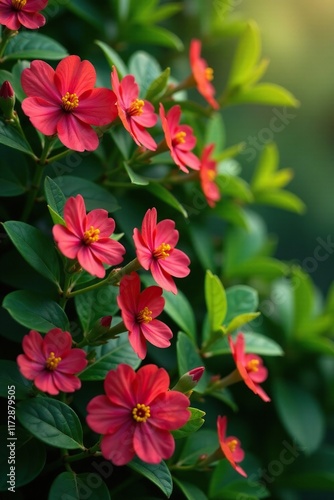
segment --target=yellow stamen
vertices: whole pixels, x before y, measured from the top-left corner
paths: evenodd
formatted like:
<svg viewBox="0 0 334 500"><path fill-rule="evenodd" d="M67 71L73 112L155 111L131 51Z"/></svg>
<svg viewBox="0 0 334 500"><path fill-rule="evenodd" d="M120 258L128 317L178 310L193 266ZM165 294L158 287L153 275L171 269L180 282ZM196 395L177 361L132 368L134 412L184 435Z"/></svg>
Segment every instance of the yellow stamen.
<svg viewBox="0 0 334 500"><path fill-rule="evenodd" d="M155 258L160 259L164 259L168 257L169 257L171 249L172 249L170 245L165 243L162 243L161 245L154 250L153 254Z"/></svg>
<svg viewBox="0 0 334 500"><path fill-rule="evenodd" d="M257 359L253 359L249 361L246 366L247 371L252 372L257 372L259 369L259 360Z"/></svg>
<svg viewBox="0 0 334 500"><path fill-rule="evenodd" d="M207 170L207 174L209 181L213 182L215 179L217 175L215 171L213 170Z"/></svg>
<svg viewBox="0 0 334 500"><path fill-rule="evenodd" d="M90 244L99 240L100 229L96 229L92 226L91 225L90 229L84 232L83 240L86 245L90 245Z"/></svg>
<svg viewBox="0 0 334 500"><path fill-rule="evenodd" d="M147 419L151 416L150 413L150 407L143 404L138 403L134 409L133 407L132 413L133 419L137 422L146 422Z"/></svg>
<svg viewBox="0 0 334 500"><path fill-rule="evenodd" d="M152 311L148 309L147 305L145 308L140 311L137 315L137 321L140 323L148 323L153 320L152 315Z"/></svg>
<svg viewBox="0 0 334 500"><path fill-rule="evenodd" d="M211 67L207 67L205 70L205 76L208 81L212 81L214 77L214 71Z"/></svg>
<svg viewBox="0 0 334 500"><path fill-rule="evenodd" d="M176 144L181 144L185 143L186 133L187 132L181 131L177 133L176 133L173 139L173 142Z"/></svg>
<svg viewBox="0 0 334 500"><path fill-rule="evenodd" d="M137 99L133 101L127 111L128 115L135 116L140 116L143 112L143 108L145 103L144 100L138 99Z"/></svg>
<svg viewBox="0 0 334 500"><path fill-rule="evenodd" d="M76 94L74 93L70 94L69 92L65 92L67 93L62 97L63 109L66 111L71 111L76 108L79 104L79 100Z"/></svg>
<svg viewBox="0 0 334 500"><path fill-rule="evenodd" d="M233 453L236 449L238 442L236 439L231 439L233 440L230 440L227 444L231 451Z"/></svg>
<svg viewBox="0 0 334 500"><path fill-rule="evenodd" d="M46 361L46 368L51 371L54 371L57 367L59 363L62 359L61 357L55 357L55 353L54 352L50 352L50 354Z"/></svg>
<svg viewBox="0 0 334 500"><path fill-rule="evenodd" d="M15 9L20 10L26 5L27 1L28 0L12 0L12 4Z"/></svg>

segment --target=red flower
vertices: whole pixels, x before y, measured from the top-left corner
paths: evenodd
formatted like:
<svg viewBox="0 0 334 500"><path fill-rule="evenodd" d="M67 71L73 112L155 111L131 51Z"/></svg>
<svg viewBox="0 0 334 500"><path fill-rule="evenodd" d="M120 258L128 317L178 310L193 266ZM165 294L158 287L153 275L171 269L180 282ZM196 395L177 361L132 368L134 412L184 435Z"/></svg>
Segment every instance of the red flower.
<svg viewBox="0 0 334 500"><path fill-rule="evenodd" d="M154 111L153 105L148 100L139 99L139 87L135 80L134 76L130 75L125 76L120 84L117 71L114 66L111 76L112 87L117 97L117 106L118 114L125 128L130 134L137 145L142 146L154 151L158 146L146 129L148 127L153 127L156 123L158 118Z"/></svg>
<svg viewBox="0 0 334 500"><path fill-rule="evenodd" d="M214 109L219 109L219 104L214 98L215 90L212 84L210 83L213 78L213 72L212 68L208 67L207 63L204 59L200 57L201 51L201 41L196 39L192 39L190 47L190 64L193 76L197 86L197 89L199 92Z"/></svg>
<svg viewBox="0 0 334 500"><path fill-rule="evenodd" d="M107 375L104 384L106 395L94 397L87 406L87 423L92 430L103 435L101 446L101 450L104 457L110 460L116 465L124 465L131 461L136 455L145 462L154 464L171 457L174 451L175 443L170 431L180 428L188 421L190 414L188 409L189 401L185 395L173 390L168 390L170 381L168 374L164 369L151 364L143 366L136 372L129 366L121 363L115 370L111 370Z"/></svg>
<svg viewBox="0 0 334 500"><path fill-rule="evenodd" d="M58 245L60 251L67 257L71 259L77 259L82 268L91 274L101 278L105 277L105 270L102 264L115 265L122 261L125 250L123 246L119 242L109 239L115 228L115 222L112 218L108 218L108 212L103 209L94 209L86 215L85 203L81 194L75 197L70 197L66 202L64 208L64 218L66 226L56 224L53 228L53 236Z"/></svg>
<svg viewBox="0 0 334 500"><path fill-rule="evenodd" d="M227 423L227 418L225 415L224 417L218 416L217 423L218 437L222 452L225 457L236 471L243 476L247 477L246 473L237 463L241 462L244 458L245 454L241 446L240 441L237 437L231 436L225 437L226 433Z"/></svg>
<svg viewBox="0 0 334 500"><path fill-rule="evenodd" d="M245 343L243 334L239 333L234 345L232 339L229 335L229 343L234 360L239 374L246 384L254 393L258 395L267 403L271 400L259 384L266 380L268 375L267 368L263 366L262 358L254 354L245 354Z"/></svg>
<svg viewBox="0 0 334 500"><path fill-rule="evenodd" d="M21 26L30 29L36 29L44 25L46 20L43 15L38 12L46 7L48 0L0 0L0 24L5 25L10 30L19 30Z"/></svg>
<svg viewBox="0 0 334 500"><path fill-rule="evenodd" d="M220 198L220 192L217 186L214 181L217 174L217 165L216 161L211 158L211 155L215 146L214 144L209 144L204 148L202 152L200 170L199 172L201 185L203 192L210 207L214 207L216 203Z"/></svg>
<svg viewBox="0 0 334 500"><path fill-rule="evenodd" d="M97 134L91 126L102 126L111 123L117 116L117 110L115 105L116 99L114 92L105 88L93 88L96 81L96 73L92 64L88 60L81 61L79 57L74 54L63 59L57 66L55 70L45 62L38 60L32 62L29 68L23 70L21 80L23 89L28 97L22 101L22 108L24 112L30 119L35 128L47 136L58 134L58 138L67 148L78 151L93 151L99 146L99 140Z"/></svg>
<svg viewBox="0 0 334 500"><path fill-rule="evenodd" d="M136 249L137 257L142 267L146 270L150 269L152 275L155 280L163 289L177 293L177 289L172 276L179 277L184 277L188 275L190 271L188 267L190 262L188 256L183 252L175 248L179 238L179 234L175 227L174 220L166 219L157 223L157 212L155 208L147 210L142 223L141 233L136 227L134 230L133 237Z"/></svg>
<svg viewBox="0 0 334 500"><path fill-rule="evenodd" d="M75 375L84 369L87 365L86 354L84 350L76 348L72 349L72 338L69 332L54 328L47 333L44 338L36 331L32 330L23 339L23 346L24 354L20 354L17 358L19 369L23 376L29 380L33 380L35 385L39 390L56 396L60 391L69 392L73 392L81 387L81 381Z"/></svg>
<svg viewBox="0 0 334 500"><path fill-rule="evenodd" d="M188 167L198 171L200 167L200 160L190 151L196 146L196 139L190 126L186 125L179 125L181 114L181 107L178 105L173 106L165 116L164 106L160 102L160 116L165 137L166 142L173 160L183 172L189 173Z"/></svg>
<svg viewBox="0 0 334 500"><path fill-rule="evenodd" d="M165 301L162 295L163 289L157 286L150 286L140 293L140 279L137 273L134 272L129 275L123 277L120 283L120 292L117 301L122 313L122 318L125 325L129 332L129 341L133 349L141 359L145 358L147 352L146 341L158 347L163 348L168 347L170 343L169 339L173 336L172 332L168 326L159 320L155 319L163 310Z"/></svg>

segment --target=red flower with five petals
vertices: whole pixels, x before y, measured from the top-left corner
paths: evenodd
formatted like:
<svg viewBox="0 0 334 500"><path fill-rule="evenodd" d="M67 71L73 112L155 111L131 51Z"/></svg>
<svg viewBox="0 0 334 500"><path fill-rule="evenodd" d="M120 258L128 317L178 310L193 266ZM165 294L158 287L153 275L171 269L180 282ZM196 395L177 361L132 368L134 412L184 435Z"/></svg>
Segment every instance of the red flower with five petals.
<svg viewBox="0 0 334 500"><path fill-rule="evenodd" d="M240 440L234 436L230 436L226 437L227 422L227 418L225 415L224 417L218 416L217 423L217 428L219 441L222 453L236 471L243 476L247 477L246 472L237 464L243 460L245 455L244 451L241 447Z"/></svg>
<svg viewBox="0 0 334 500"><path fill-rule="evenodd" d="M205 98L212 108L219 109L219 103L214 99L215 90L211 82L213 78L213 68L208 67L207 63L201 56L201 41L196 39L192 39L190 47L190 64L192 72L193 77L196 83L197 89L201 95Z"/></svg>
<svg viewBox="0 0 334 500"><path fill-rule="evenodd" d="M5 26L10 30L19 30L21 26L30 29L37 29L41 27L45 24L45 17L38 12L45 8L48 0L0 0L0 24Z"/></svg>
<svg viewBox="0 0 334 500"><path fill-rule="evenodd" d="M125 325L129 332L129 341L133 349L141 359L145 358L147 352L146 341L157 347L164 348L170 346L170 339L173 335L171 330L166 324L159 320L155 319L163 310L165 301L162 295L163 289L157 286L147 287L144 291L140 292L140 279L137 273L134 272L129 275L124 276L120 283L120 293L117 299L118 304L121 310L122 318Z"/></svg>
<svg viewBox="0 0 334 500"><path fill-rule="evenodd" d="M199 170L200 166L200 161L191 150L196 146L196 140L192 128L188 125L180 125L179 123L181 115L181 107L178 105L173 106L166 114L163 106L160 102L160 116L165 137L166 143L170 151L171 156L174 162L178 165L181 170L187 173L189 172L188 167L195 170Z"/></svg>
<svg viewBox="0 0 334 500"><path fill-rule="evenodd" d="M29 380L33 380L35 385L39 390L56 396L60 391L67 392L72 392L81 388L81 380L75 375L84 369L87 365L86 354L84 350L76 348L72 349L72 338L69 332L54 328L47 333L44 338L36 331L32 330L23 339L23 346L24 354L20 354L17 358L19 369L23 376Z"/></svg>
<svg viewBox="0 0 334 500"><path fill-rule="evenodd" d="M86 215L85 203L81 194L74 197L70 197L66 202L64 208L64 218L66 225L56 224L53 228L53 235L60 251L67 257L71 259L77 259L82 268L91 274L101 278L105 277L105 271L103 264L115 265L120 263L123 259L122 255L125 251L124 247L118 242L111 239L110 236L114 231L115 227L115 223L114 219L108 217L108 212L103 209L94 209Z"/></svg>
<svg viewBox="0 0 334 500"><path fill-rule="evenodd" d="M211 156L215 146L214 144L209 144L203 149L201 157L201 162L200 169L199 173L202 190L210 207L214 207L216 203L221 197L220 192L217 186L214 181L217 175L217 163Z"/></svg>
<svg viewBox="0 0 334 500"><path fill-rule="evenodd" d="M146 270L150 269L152 275L155 280L163 289L177 293L177 289L172 276L181 278L187 276L190 271L188 267L190 263L188 256L180 250L175 248L179 238L179 234L175 227L175 222L169 219L166 219L157 223L157 212L155 208L147 210L142 223L141 232L135 227L133 237L136 249L137 257L142 267Z"/></svg>
<svg viewBox="0 0 334 500"><path fill-rule="evenodd" d="M259 384L267 380L268 372L267 368L263 366L263 362L261 357L255 354L245 354L245 342L243 334L239 333L234 344L231 337L228 338L229 343L234 360L236 364L237 370L240 377L253 392L258 395L266 402L270 401L269 397Z"/></svg>
<svg viewBox="0 0 334 500"><path fill-rule="evenodd" d="M96 81L96 73L92 64L86 60L81 61L75 54L64 58L57 66L55 70L48 64L39 60L33 61L29 68L23 70L21 78L22 87L28 97L22 101L22 109L37 130L48 136L57 134L59 139L67 148L77 151L93 151L99 146L99 140L97 134L91 126L103 126L109 124L117 117L116 96L112 90L104 88L93 88Z"/></svg>
<svg viewBox="0 0 334 500"><path fill-rule="evenodd" d="M155 126L158 118L154 111L153 105L148 100L139 99L139 88L133 75L126 75L120 83L117 71L114 66L111 77L112 88L116 95L117 99L117 106L118 114L125 128L130 134L137 145L142 146L153 151L157 148L157 144L147 131L146 128Z"/></svg>
<svg viewBox="0 0 334 500"><path fill-rule="evenodd" d="M104 383L105 395L94 397L87 406L87 423L92 430L103 435L101 443L101 450L104 457L110 460L116 465L124 465L131 461L136 455L145 462L155 464L172 456L175 448L175 443L170 431L180 428L188 421L190 414L188 409L189 399L183 394L169 389L169 376L166 370L151 364L143 366L136 373L131 366L120 364L115 370L111 370L107 375Z"/></svg>

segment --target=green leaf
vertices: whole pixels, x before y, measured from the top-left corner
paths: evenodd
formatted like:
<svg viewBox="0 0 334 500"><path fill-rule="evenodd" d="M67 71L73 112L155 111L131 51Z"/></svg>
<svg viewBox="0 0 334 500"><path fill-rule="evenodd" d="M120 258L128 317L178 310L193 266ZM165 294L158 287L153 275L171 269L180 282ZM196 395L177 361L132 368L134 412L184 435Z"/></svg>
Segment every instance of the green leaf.
<svg viewBox="0 0 334 500"><path fill-rule="evenodd" d="M208 390L205 394L206 396L206 394L217 399L222 402L226 405L230 407L234 412L238 411L238 407L233 398L232 393L226 388L222 389L218 389L212 390Z"/></svg>
<svg viewBox="0 0 334 500"><path fill-rule="evenodd" d="M170 3L167 5L163 5L154 10L148 15L145 9L140 9L141 16L140 17L137 14L136 18L137 20L141 17L141 18L145 23L154 24L159 22L174 15L182 10L182 5L179 3Z"/></svg>
<svg viewBox="0 0 334 500"><path fill-rule="evenodd" d="M32 382L23 377L19 371L17 363L13 361L7 360L0 360L0 377L2 382L0 386L0 396L6 398L8 397L9 391L9 387L14 386L15 398L16 400L20 399L24 399L30 396L32 391Z"/></svg>
<svg viewBox="0 0 334 500"><path fill-rule="evenodd" d="M56 177L54 180L65 196L67 198L81 194L84 198L87 211L95 209L102 208L110 212L114 212L120 208L116 198L108 191L102 187L88 180L78 177L67 175Z"/></svg>
<svg viewBox="0 0 334 500"><path fill-rule="evenodd" d="M279 153L277 147L275 143L266 144L261 153L253 175L251 183L251 187L253 191L261 191L265 185L266 187L270 180L277 169L279 164Z"/></svg>
<svg viewBox="0 0 334 500"><path fill-rule="evenodd" d="M116 68L118 73L121 78L128 74L128 70L125 63L124 62L120 57L117 52L113 50L110 46L103 42L98 40L95 40L95 44L99 46L103 52L110 67L111 70L114 65Z"/></svg>
<svg viewBox="0 0 334 500"><path fill-rule="evenodd" d="M212 274L211 271L207 270L205 278L205 297L208 313L211 331L214 332L220 328L225 318L227 310L227 303L225 290L218 276Z"/></svg>
<svg viewBox="0 0 334 500"><path fill-rule="evenodd" d="M245 352L254 354L272 356L278 356L283 355L283 351L281 347L273 340L261 334L253 332L243 332L245 340ZM206 352L204 356L209 357L220 355L230 354L230 349L227 337L225 336L214 343L210 347L210 351Z"/></svg>
<svg viewBox="0 0 334 500"><path fill-rule="evenodd" d="M306 207L303 201L297 196L294 193L284 190L268 189L267 191L263 191L255 194L255 201L262 204L274 206L278 208L284 209L298 214L302 214L306 212Z"/></svg>
<svg viewBox="0 0 334 500"><path fill-rule="evenodd" d="M119 292L118 287L106 286L80 294L75 297L75 304L79 319L83 328L84 332L88 332L93 326L96 321L105 316L114 316L118 310L118 307L116 298Z"/></svg>
<svg viewBox="0 0 334 500"><path fill-rule="evenodd" d="M253 87L242 87L238 92L234 93L228 97L228 104L244 104L246 103L251 104L269 105L278 106L298 107L300 103L293 95L293 94L284 88L278 85L270 83L260 83Z"/></svg>
<svg viewBox="0 0 334 500"><path fill-rule="evenodd" d="M75 449L79 448L84 449L83 442L83 434L81 424L79 419L75 412L66 404L60 401L47 397L37 397L37 398L21 401L17 406L17 417L21 424L32 434L40 440L50 445L58 448Z"/></svg>
<svg viewBox="0 0 334 500"><path fill-rule="evenodd" d="M22 256L35 270L54 283L59 286L59 279L60 271L58 258L53 241L38 229L23 222L15 221L10 221L3 223L3 225L8 235L18 251Z"/></svg>
<svg viewBox="0 0 334 500"><path fill-rule="evenodd" d="M213 209L214 213L224 220L231 223L233 225L239 226L246 230L248 229L247 220L246 214L244 209L236 202L234 200L223 198Z"/></svg>
<svg viewBox="0 0 334 500"><path fill-rule="evenodd" d="M103 16L101 11L98 5L93 3L88 0L72 0L69 2L58 2L74 13L81 18L86 22L94 26L100 31L104 24L106 20Z"/></svg>
<svg viewBox="0 0 334 500"><path fill-rule="evenodd" d="M177 353L178 371L180 377L192 369L199 367L204 365L203 360L200 355L197 347L192 339L183 332L178 332L176 347ZM196 392L204 392L209 380L209 377L205 371L196 387Z"/></svg>
<svg viewBox="0 0 334 500"><path fill-rule="evenodd" d="M214 269L216 265L214 255L214 251L212 243L211 238L208 237L207 228L203 225L193 221L188 227L193 249L197 254L197 256L202 265L203 269Z"/></svg>
<svg viewBox="0 0 334 500"><path fill-rule="evenodd" d="M224 174L220 174L216 177L215 181L218 186L220 190L224 195L227 195L250 204L253 200L253 195L249 188L249 186L247 182L240 178L232 175Z"/></svg>
<svg viewBox="0 0 334 500"><path fill-rule="evenodd" d="M194 313L190 304L188 300L184 294L179 290L176 295L169 292L164 291L163 295L165 302L164 312L168 314L175 323L190 337L194 339L196 338L196 323Z"/></svg>
<svg viewBox="0 0 334 500"><path fill-rule="evenodd" d="M214 470L210 481L209 494L210 500L238 500L242 498L249 500L257 500L269 497L269 492L262 483L244 478L233 469L227 460L221 460Z"/></svg>
<svg viewBox="0 0 334 500"><path fill-rule="evenodd" d="M0 456L0 491L8 491L13 492L8 488L11 486L9 482L10 478L10 467L14 467L15 473L15 493L18 493L17 489L26 484L34 480L41 472L45 466L46 458L46 450L44 444L37 440L28 432L20 427L16 426L15 433L15 439L11 440L8 436L8 430L7 426L1 426L0 431L0 445L2 450L8 450L8 454L3 452ZM15 462L11 462L9 451L14 450ZM10 444L11 446L7 448Z"/></svg>
<svg viewBox="0 0 334 500"><path fill-rule="evenodd" d="M46 199L48 204L55 213L63 219L63 213L64 205L66 201L66 198L59 186L54 180L49 177L45 177L44 187Z"/></svg>
<svg viewBox="0 0 334 500"><path fill-rule="evenodd" d="M55 302L40 294L29 291L22 291L20 290L9 293L5 298L2 305L16 321L27 328L36 330L42 333L46 333L53 328L60 328L65 331L69 329L69 321L63 309Z"/></svg>
<svg viewBox="0 0 334 500"><path fill-rule="evenodd" d="M204 417L206 413L203 411L195 408L189 407L191 413L190 417L188 421L184 426L179 429L171 432L175 439L186 437L190 434L197 431L204 423Z"/></svg>
<svg viewBox="0 0 334 500"><path fill-rule="evenodd" d="M313 316L315 301L315 295L312 281L309 275L300 268L295 266L292 270L291 283L293 288L294 300L293 298L294 306L294 322L293 329L296 336L303 337L303 329L304 325L307 325Z"/></svg>
<svg viewBox="0 0 334 500"><path fill-rule="evenodd" d="M147 186L149 184L149 180L142 176L138 174L130 167L126 161L124 162L123 163L124 167L130 179L132 184L143 186Z"/></svg>
<svg viewBox="0 0 334 500"><path fill-rule="evenodd" d="M9 124L5 124L4 122L0 120L0 144L3 144L11 148L18 150L27 154L31 156L35 156L28 142L22 136L13 125Z"/></svg>
<svg viewBox="0 0 334 500"><path fill-rule="evenodd" d="M78 474L74 472L63 472L59 474L53 482L49 491L48 500L82 500L85 498L89 498L89 500L110 500L110 495L106 483L102 480L101 476L95 472L84 473ZM113 470L111 463L105 461L102 467L109 467L109 471L108 477L112 474ZM96 469L100 466L95 461Z"/></svg>
<svg viewBox="0 0 334 500"><path fill-rule="evenodd" d="M183 206L175 197L170 191L160 184L154 182L150 182L145 188L152 194L180 212L186 219L188 216L187 212Z"/></svg>
<svg viewBox="0 0 334 500"><path fill-rule="evenodd" d="M130 30L127 30L125 35L127 42L138 43L138 42L152 44L167 47L181 51L183 50L183 44L181 39L176 35L170 31L164 28L156 26L141 25L137 25Z"/></svg>
<svg viewBox="0 0 334 500"><path fill-rule="evenodd" d="M200 456L205 455L209 455L215 451L219 447L217 432L212 430L201 430L193 434L188 437L180 455L177 464L180 465L189 465L193 464L197 462Z"/></svg>
<svg viewBox="0 0 334 500"><path fill-rule="evenodd" d="M208 497L195 485L192 483L187 482L182 480L182 481L174 477L173 479L175 483L180 489L185 496L187 500L207 500Z"/></svg>
<svg viewBox="0 0 334 500"><path fill-rule="evenodd" d="M108 372L117 368L120 363L126 363L135 369L140 365L141 361L134 351L129 342L127 333L125 332L118 337L109 341L109 342L100 346L94 347L95 356L91 363L80 373L80 380L104 380Z"/></svg>
<svg viewBox="0 0 334 500"><path fill-rule="evenodd" d="M168 82L170 74L170 69L168 66L164 71L159 74L150 84L148 88L146 93L145 98L146 99L150 101L158 100L161 95L163 94L166 89Z"/></svg>
<svg viewBox="0 0 334 500"><path fill-rule="evenodd" d="M277 259L270 257L262 256L254 257L245 262L241 263L233 269L233 271L229 273L229 277L236 276L245 278L253 276L260 276L271 281L276 278L287 275L289 272L289 266Z"/></svg>
<svg viewBox="0 0 334 500"><path fill-rule="evenodd" d="M231 333L236 330L241 326L250 322L256 318L260 315L260 312L256 312L254 313L244 313L237 316L231 320L225 329L226 333Z"/></svg>
<svg viewBox="0 0 334 500"><path fill-rule="evenodd" d="M231 88L241 85L246 82L252 75L254 68L258 61L261 53L261 40L259 28L254 21L250 21L247 25L245 30L240 39L233 62L228 82L228 87Z"/></svg>
<svg viewBox="0 0 334 500"><path fill-rule="evenodd" d="M213 113L211 117L208 119L205 133L205 137L204 144L207 145L213 143L215 144L214 157L223 150L226 140L226 132L225 127L221 113Z"/></svg>
<svg viewBox="0 0 334 500"><path fill-rule="evenodd" d="M315 451L320 445L323 439L325 430L325 421L324 416L317 400L308 392L304 389L289 381L275 379L273 386L273 399L276 405L277 410L283 425L292 438L296 441L305 453L309 454Z"/></svg>
<svg viewBox="0 0 334 500"><path fill-rule="evenodd" d="M139 87L140 91L140 96L143 97L145 96L151 84L161 73L161 69L159 64L157 60L149 54L143 51L137 51L130 57L128 65L129 69L129 73L133 75Z"/></svg>
<svg viewBox="0 0 334 500"><path fill-rule="evenodd" d="M237 285L230 287L226 290L227 310L227 314L224 323L227 325L236 317L246 313L254 312L257 310L259 302L258 293L255 289L246 285Z"/></svg>
<svg viewBox="0 0 334 500"><path fill-rule="evenodd" d="M128 464L129 467L145 477L156 485L168 498L171 496L173 489L173 483L171 475L166 463L162 461L158 464L149 464L142 461L136 457Z"/></svg>
<svg viewBox="0 0 334 500"><path fill-rule="evenodd" d="M16 37L11 38L6 48L3 60L16 59L36 59L61 60L69 54L64 47L53 39L45 35L34 32L22 31Z"/></svg>
<svg viewBox="0 0 334 500"><path fill-rule="evenodd" d="M16 97L19 101L22 101L26 96L23 90L21 83L21 77L22 71L30 66L30 62L26 60L20 60L16 62L12 68L12 72L10 77L8 78L14 89Z"/></svg>
<svg viewBox="0 0 334 500"><path fill-rule="evenodd" d="M28 171L27 164L24 157L19 153L11 149L10 154L5 156L7 157L0 161L0 196L5 197L10 197L20 195L26 192L28 184Z"/></svg>

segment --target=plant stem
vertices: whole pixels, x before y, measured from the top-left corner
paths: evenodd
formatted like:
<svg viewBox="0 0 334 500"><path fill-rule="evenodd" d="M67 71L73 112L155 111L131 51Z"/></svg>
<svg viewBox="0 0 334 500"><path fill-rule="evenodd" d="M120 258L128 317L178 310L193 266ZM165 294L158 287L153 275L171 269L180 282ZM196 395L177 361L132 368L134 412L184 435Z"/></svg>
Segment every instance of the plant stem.
<svg viewBox="0 0 334 500"><path fill-rule="evenodd" d="M0 61L6 59L2 57L4 53L7 45L10 39L18 34L18 31L16 30L11 30L7 28L6 27L3 31L3 36L1 40L0 41Z"/></svg>

